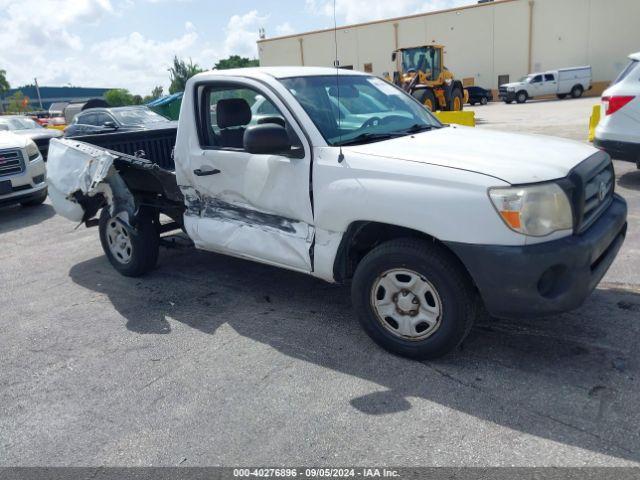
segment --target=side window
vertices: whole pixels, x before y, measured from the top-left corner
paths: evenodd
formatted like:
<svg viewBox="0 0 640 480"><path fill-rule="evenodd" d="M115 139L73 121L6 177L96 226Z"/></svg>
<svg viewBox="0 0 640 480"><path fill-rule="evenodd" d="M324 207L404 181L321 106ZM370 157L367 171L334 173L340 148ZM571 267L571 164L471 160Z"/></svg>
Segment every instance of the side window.
<svg viewBox="0 0 640 480"><path fill-rule="evenodd" d="M286 122L285 118L275 105L267 98L255 90L242 86L223 86L219 87L204 88L203 107L208 110L208 115L201 115L202 119L205 123L204 128L205 146L226 149L244 151L243 139L245 130L254 125L270 123L280 125L286 128L294 147L302 145L296 135Z"/></svg>
<svg viewBox="0 0 640 480"><path fill-rule="evenodd" d="M107 122L113 122L113 120L111 116L106 113L102 112L96 114L96 123L99 127L103 125Z"/></svg>
<svg viewBox="0 0 640 480"><path fill-rule="evenodd" d="M542 81L542 75L538 75L534 77L531 83L541 83Z"/></svg>
<svg viewBox="0 0 640 480"><path fill-rule="evenodd" d="M555 81L555 76L552 74L545 74L545 76L544 77L546 82L551 82Z"/></svg>
<svg viewBox="0 0 640 480"><path fill-rule="evenodd" d="M96 126L97 124L97 114L93 113L86 113L88 114L80 115L78 118L78 124Z"/></svg>

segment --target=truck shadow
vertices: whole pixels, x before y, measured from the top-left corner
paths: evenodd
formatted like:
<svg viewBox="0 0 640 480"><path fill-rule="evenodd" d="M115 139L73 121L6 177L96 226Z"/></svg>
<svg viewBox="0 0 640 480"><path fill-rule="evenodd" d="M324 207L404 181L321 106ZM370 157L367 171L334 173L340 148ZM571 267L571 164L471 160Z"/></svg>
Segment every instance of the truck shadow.
<svg viewBox="0 0 640 480"><path fill-rule="evenodd" d="M69 273L75 284L107 295L117 311L126 319L126 328L138 334L171 334L168 318L213 336L220 325L227 324L243 336L267 345L286 355L374 383L380 390L350 399L347 407L369 415L389 415L412 408L413 399L425 399L474 417L529 434L603 454L640 462L639 413L637 406L639 389L640 294L629 290L599 289L581 310L553 318L529 321L484 321L476 326L460 350L439 361L418 363L393 356L376 347L361 330L350 307L349 288L333 286L300 274L214 254L190 251L162 252L160 268L144 279L121 278L102 256L74 266Z"/></svg>
<svg viewBox="0 0 640 480"><path fill-rule="evenodd" d="M640 191L640 169L635 171L631 171L627 172L620 176L618 180L618 185L626 189Z"/></svg>
<svg viewBox="0 0 640 480"><path fill-rule="evenodd" d="M34 207L23 207L19 205L13 205L0 207L0 234L25 228L38 224L54 216L55 212L52 206L48 204L44 204Z"/></svg>

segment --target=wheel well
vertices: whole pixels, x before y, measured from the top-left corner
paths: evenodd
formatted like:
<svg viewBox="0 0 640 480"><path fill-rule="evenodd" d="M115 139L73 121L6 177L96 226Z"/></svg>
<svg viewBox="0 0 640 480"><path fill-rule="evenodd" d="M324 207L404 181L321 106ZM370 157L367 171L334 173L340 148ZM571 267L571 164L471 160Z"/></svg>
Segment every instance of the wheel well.
<svg viewBox="0 0 640 480"><path fill-rule="evenodd" d="M454 260L459 263L471 282L475 286L473 279L464 265L454 252L449 249L444 243L432 236L422 232L404 227L384 223L364 221L359 221L351 224L347 229L340 243L333 267L334 279L340 283L350 281L359 263L369 252L382 243L392 240L404 238L417 238L434 244L449 253Z"/></svg>

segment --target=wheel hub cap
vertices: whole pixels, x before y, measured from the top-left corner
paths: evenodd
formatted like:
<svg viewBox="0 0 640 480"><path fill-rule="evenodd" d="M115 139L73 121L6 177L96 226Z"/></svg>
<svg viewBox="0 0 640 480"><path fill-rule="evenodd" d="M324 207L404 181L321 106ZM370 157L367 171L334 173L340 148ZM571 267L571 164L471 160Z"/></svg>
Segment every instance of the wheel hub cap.
<svg viewBox="0 0 640 480"><path fill-rule="evenodd" d="M130 262L132 257L132 245L129 233L124 225L116 218L111 218L108 223L106 230L106 236L109 249L110 252L117 261L123 264L126 264Z"/></svg>
<svg viewBox="0 0 640 480"><path fill-rule="evenodd" d="M393 334L406 340L418 341L433 335L440 327L442 315L442 304L438 293L433 285L425 278L416 272L405 269L395 269L386 272L378 277L374 283L371 294L371 301L373 309L380 323Z"/></svg>

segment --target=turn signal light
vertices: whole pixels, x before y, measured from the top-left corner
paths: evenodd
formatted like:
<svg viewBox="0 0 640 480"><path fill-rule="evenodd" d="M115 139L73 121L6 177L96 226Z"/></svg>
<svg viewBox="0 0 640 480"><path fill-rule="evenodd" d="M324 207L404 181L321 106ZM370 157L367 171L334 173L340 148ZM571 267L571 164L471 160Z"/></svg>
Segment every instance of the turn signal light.
<svg viewBox="0 0 640 480"><path fill-rule="evenodd" d="M605 108L606 115L611 115L613 114L625 106L635 98L635 96L612 96L610 97L603 97L602 100L604 104Z"/></svg>
<svg viewBox="0 0 640 480"><path fill-rule="evenodd" d="M518 231L521 227L521 221L520 212L516 211L500 211L500 214L510 227Z"/></svg>

